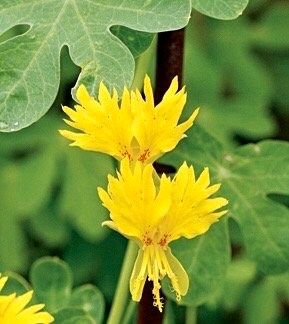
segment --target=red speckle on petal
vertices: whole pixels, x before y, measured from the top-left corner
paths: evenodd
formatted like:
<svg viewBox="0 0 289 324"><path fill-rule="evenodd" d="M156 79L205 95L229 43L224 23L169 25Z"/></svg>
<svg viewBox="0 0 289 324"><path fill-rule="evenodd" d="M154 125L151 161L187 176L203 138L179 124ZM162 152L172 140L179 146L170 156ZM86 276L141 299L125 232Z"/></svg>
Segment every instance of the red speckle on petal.
<svg viewBox="0 0 289 324"><path fill-rule="evenodd" d="M120 151L120 153L123 157L124 158L128 157L129 161L130 161L134 160L132 159L132 155L128 152L127 147L125 146L123 151Z"/></svg>
<svg viewBox="0 0 289 324"><path fill-rule="evenodd" d="M149 149L145 149L147 150L143 150L145 151L139 156L138 161L142 162L142 163L146 160L147 160L150 155L150 151Z"/></svg>
<svg viewBox="0 0 289 324"><path fill-rule="evenodd" d="M151 245L153 242L152 238L148 236L148 232L146 232L143 237L143 243L147 246Z"/></svg>
<svg viewBox="0 0 289 324"><path fill-rule="evenodd" d="M159 245L163 247L167 245L168 239L170 236L171 235L165 234L163 236L158 243Z"/></svg>

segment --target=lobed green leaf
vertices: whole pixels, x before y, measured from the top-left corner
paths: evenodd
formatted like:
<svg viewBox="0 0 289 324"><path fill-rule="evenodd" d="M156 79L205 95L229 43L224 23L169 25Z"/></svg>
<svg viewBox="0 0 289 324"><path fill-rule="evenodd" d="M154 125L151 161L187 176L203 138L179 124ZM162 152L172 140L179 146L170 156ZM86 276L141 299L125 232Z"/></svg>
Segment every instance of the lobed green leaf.
<svg viewBox="0 0 289 324"><path fill-rule="evenodd" d="M28 247L27 240L23 230L23 220L28 221L30 232L34 238L43 242L49 247L65 244L69 238L70 224L87 239L94 241L99 241L106 235L107 231L101 227L101 223L108 218L106 209L102 207L96 191L98 186L105 187L107 183L107 173L115 173L115 165L112 158L104 155L86 152L86 155L79 149L69 147L68 142L59 135L57 131L60 127L61 121L48 116L32 127L12 134L1 134L0 158L0 202L1 206L0 215L1 223L0 234L3 239L0 246L0 271L8 270L23 271L27 265L29 256L31 252Z"/></svg>
<svg viewBox="0 0 289 324"><path fill-rule="evenodd" d="M80 308L88 315L94 319L94 323L102 323L105 307L104 299L102 293L95 287L91 285L84 285L74 290L71 296L70 302L69 304L71 307Z"/></svg>
<svg viewBox="0 0 289 324"><path fill-rule="evenodd" d="M0 114L0 131L15 131L32 124L47 112L55 99L60 79L59 63L61 50L64 45L68 45L70 55L74 63L82 69L75 88L82 83L86 85L91 93L95 94L99 82L103 80L110 88L114 87L122 91L124 86L131 84L134 73L134 59L132 54L126 46L115 36L111 33L110 28L119 25L140 31L153 33L185 27L189 19L191 9L190 0L170 0L168 3L160 0L145 1L123 0L125 1L105 0L92 1L88 0L67 0L63 1L53 0L30 1L18 0L5 0L0 2L0 34L19 24L31 26L29 30L22 34L0 43L0 69L1 73Z"/></svg>
<svg viewBox="0 0 289 324"><path fill-rule="evenodd" d="M217 141L195 125L188 133L188 138L182 141L176 150L166 155L162 161L177 167L185 160L196 168L197 175L205 166L209 166L212 178L212 183L222 183L222 191L218 194L229 199L229 216L234 218L238 224L242 233L248 257L255 261L259 270L266 274L281 273L289 269L289 243L287 239L289 232L289 212L288 208L269 198L268 195L274 193L289 195L289 143L277 141L265 141L258 144L244 146L231 152L226 152ZM199 300L205 300L216 289L215 285L210 292L210 283L215 281L216 272L222 270L224 276L228 259L228 247L229 241L225 233L221 234L223 222L213 225L209 232L198 239L204 243L202 253L197 254L199 245L196 240L184 242L182 248L176 250L176 256L182 259L189 272L192 287L184 301L195 304ZM189 263L197 253L196 262L202 263L207 260L207 267L190 267ZM203 287L204 283L208 288L205 294ZM210 243L212 237L215 237L214 244ZM218 266L221 259L225 263ZM182 257L185 252L187 257ZM203 276L206 269L206 277ZM205 284L202 279L206 278ZM189 271L193 268L194 272Z"/></svg>
<svg viewBox="0 0 289 324"><path fill-rule="evenodd" d="M60 310L55 316L55 324L95 324L99 322L94 321L90 316L86 315L85 311L81 309L77 308L68 308L70 307Z"/></svg>
<svg viewBox="0 0 289 324"><path fill-rule="evenodd" d="M72 285L72 275L70 269L66 263L57 258L46 257L38 260L34 263L31 269L30 274L31 282L37 298L39 300L43 303L45 303L46 307L49 312L55 312L63 308L68 304L71 293Z"/></svg>
<svg viewBox="0 0 289 324"><path fill-rule="evenodd" d="M202 13L215 18L227 20L230 19L234 19L241 15L248 4L249 0L196 0L192 0L192 6L197 10Z"/></svg>

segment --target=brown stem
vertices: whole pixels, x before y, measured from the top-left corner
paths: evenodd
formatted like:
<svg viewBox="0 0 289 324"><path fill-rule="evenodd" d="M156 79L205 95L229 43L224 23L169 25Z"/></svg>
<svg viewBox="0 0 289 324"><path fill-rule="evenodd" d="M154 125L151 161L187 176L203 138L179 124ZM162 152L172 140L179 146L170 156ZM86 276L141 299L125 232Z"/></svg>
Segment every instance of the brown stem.
<svg viewBox="0 0 289 324"><path fill-rule="evenodd" d="M172 80L177 74L179 79L179 83L181 86L182 80L183 61L184 41L184 28L179 30L161 33L158 35L157 56L156 79L155 97L156 103L160 102L164 94L168 88Z"/></svg>
<svg viewBox="0 0 289 324"><path fill-rule="evenodd" d="M178 75L180 86L182 82L183 54L184 46L184 29L179 30L160 33L158 36L157 57L156 79L155 98L155 102L159 103L167 89L168 89L172 79L177 75ZM153 307L152 283L147 280L143 292L141 300L139 304L138 317L138 324L161 324L163 320L163 316L164 312L160 313L157 307ZM154 165L157 172L161 171L156 162ZM165 302L165 297L163 296L163 302Z"/></svg>

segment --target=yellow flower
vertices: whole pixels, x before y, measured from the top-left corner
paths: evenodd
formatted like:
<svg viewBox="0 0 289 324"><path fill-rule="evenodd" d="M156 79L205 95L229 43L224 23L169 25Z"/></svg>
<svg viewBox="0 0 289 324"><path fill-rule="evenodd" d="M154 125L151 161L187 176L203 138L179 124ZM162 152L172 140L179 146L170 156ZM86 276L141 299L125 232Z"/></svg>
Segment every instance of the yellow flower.
<svg viewBox="0 0 289 324"><path fill-rule="evenodd" d="M77 91L76 96L80 104L75 106L75 110L68 107L63 107L64 112L72 119L64 122L80 131L77 133L65 130L60 130L60 133L65 137L73 141L72 146L78 146L85 150L89 150L106 153L114 157L119 160L128 157L130 161L140 161L146 164L154 161L163 154L173 149L182 138L185 137L184 132L191 127L198 112L197 108L188 120L178 125L179 119L186 101L186 94L184 88L178 92L178 82L177 77L174 78L162 101L158 105L154 105L153 91L149 77L145 76L144 87L145 100L138 90L129 92L125 87L120 104L117 92L114 90L112 96L109 92L105 85L101 82L99 89L98 100L91 97L88 93L84 85L80 85Z"/></svg>
<svg viewBox="0 0 289 324"><path fill-rule="evenodd" d="M30 291L17 297L15 293L8 295L0 295L0 323L3 324L48 324L53 322L54 318L48 313L43 311L39 312L44 306L44 304L39 304L35 305L25 308L31 300L34 291ZM7 277L3 277L0 273L0 292L8 279Z"/></svg>
<svg viewBox="0 0 289 324"><path fill-rule="evenodd" d="M216 211L229 202L223 198L209 198L221 188L219 184L210 186L209 171L206 167L197 180L195 177L193 167L188 167L185 161L172 180L164 174L159 180L158 189L153 179L153 168L150 163L144 167L138 161L133 168L129 164L128 160L124 159L121 163L120 170L116 178L110 175L108 177L109 182L107 191L98 187L98 192L103 204L110 212L111 220L103 223L121 234L136 241L140 248L130 280L130 289L133 301L139 301L141 297L146 278L153 281L153 287L154 305L162 311L162 303L160 295L160 281L166 274L170 280L178 301L187 293L189 282L186 272L180 263L172 254L168 244L172 241L182 237L190 239L207 231L212 223L216 222L227 211Z"/></svg>

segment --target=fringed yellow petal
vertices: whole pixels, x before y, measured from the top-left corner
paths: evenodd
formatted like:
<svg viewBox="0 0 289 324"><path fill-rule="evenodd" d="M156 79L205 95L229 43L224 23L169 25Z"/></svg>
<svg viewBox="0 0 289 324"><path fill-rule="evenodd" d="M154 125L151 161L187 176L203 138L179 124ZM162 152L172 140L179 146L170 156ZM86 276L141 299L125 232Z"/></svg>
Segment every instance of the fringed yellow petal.
<svg viewBox="0 0 289 324"><path fill-rule="evenodd" d="M8 312L12 315L16 315L25 308L25 307L30 301L32 299L33 291L30 291L20 296L15 298L13 302L7 307L6 312Z"/></svg>
<svg viewBox="0 0 289 324"><path fill-rule="evenodd" d="M220 197L217 198L207 199L203 201L197 206L196 210L197 214L209 214L214 211L228 204L228 200L224 198Z"/></svg>
<svg viewBox="0 0 289 324"><path fill-rule="evenodd" d="M6 296L0 296L0 313L2 316L6 313L7 315L6 310L16 297L16 293L11 294Z"/></svg>
<svg viewBox="0 0 289 324"><path fill-rule="evenodd" d="M182 236L189 238L205 233L216 220L224 214L214 213L229 202L225 199L220 197L214 198L209 198L220 188L220 184L210 186L209 168L205 168L197 180L195 177L193 168L187 166L185 162L180 168L173 180L172 200L172 204L163 221L163 233L170 233L169 241L175 240Z"/></svg>
<svg viewBox="0 0 289 324"><path fill-rule="evenodd" d="M106 106L111 100L111 96L107 88L103 82L100 82L99 89L98 99L101 105Z"/></svg>
<svg viewBox="0 0 289 324"><path fill-rule="evenodd" d="M79 102L80 103L85 106L90 100L91 97L90 96L86 88L82 83L78 88L76 92L76 97Z"/></svg>
<svg viewBox="0 0 289 324"><path fill-rule="evenodd" d="M205 188L209 186L210 183L209 170L208 168L205 168L196 182L197 185L199 185L199 187Z"/></svg>
<svg viewBox="0 0 289 324"><path fill-rule="evenodd" d="M155 217L154 224L160 223L165 216L169 209L171 205L172 201L171 193L172 191L172 185L169 178L168 178L164 175L163 175L160 180L159 191L155 200L155 206L156 206L154 215Z"/></svg>
<svg viewBox="0 0 289 324"><path fill-rule="evenodd" d="M152 175L153 173L153 169L151 165L148 165L144 167L142 178L142 184L141 184L143 188L147 188L144 190L143 191L143 196L144 204L148 204L155 199L156 195L156 188L153 179Z"/></svg>
<svg viewBox="0 0 289 324"><path fill-rule="evenodd" d="M122 97L121 106L121 110L124 110L129 111L130 109L131 104L130 99L130 94L127 88L124 88L123 94Z"/></svg>
<svg viewBox="0 0 289 324"><path fill-rule="evenodd" d="M108 209L112 208L112 201L108 193L102 188L98 187L97 189L100 200L101 199L103 206L104 206Z"/></svg>
<svg viewBox="0 0 289 324"><path fill-rule="evenodd" d="M224 210L224 211L208 214L204 216L200 219L194 223L188 224L186 229L181 235L188 239L191 239L195 237L203 234L207 232L210 228L212 224L219 221L220 218L227 213L227 210Z"/></svg>
<svg viewBox="0 0 289 324"><path fill-rule="evenodd" d="M175 95L178 89L178 76L175 76L172 81L169 88L165 93L163 97L163 101L164 100L171 97Z"/></svg>
<svg viewBox="0 0 289 324"><path fill-rule="evenodd" d="M79 84L81 85L77 88L76 93L76 97L79 102L84 102L88 100L89 98L90 97L86 88L83 84Z"/></svg>
<svg viewBox="0 0 289 324"><path fill-rule="evenodd" d="M177 189L174 194L174 200L179 201L183 199L189 183L194 183L195 179L194 178L194 171L192 167L189 168L185 161L179 169L174 178L175 186Z"/></svg>
<svg viewBox="0 0 289 324"><path fill-rule="evenodd" d="M182 138L185 137L184 132L186 132L193 124L199 112L199 108L197 108L193 113L188 120L177 126L177 129L180 134L184 134L182 136Z"/></svg>
<svg viewBox="0 0 289 324"><path fill-rule="evenodd" d="M206 167L197 180L195 178L194 169L185 162L177 172L175 177L171 179L165 175L156 178L152 164L144 165L140 162L131 163L128 159L123 159L120 165L120 171L116 177L109 175L108 180L108 190L98 189L99 195L104 205L110 212L110 221L103 223L130 239L136 241L140 248L130 280L130 289L133 300L139 301L141 297L146 278L153 282L153 304L162 312L163 304L160 292L161 280L167 275L175 292L177 301L188 292L189 281L186 271L177 259L172 254L168 244L182 236L190 239L206 232L213 223L227 212L218 210L229 202L222 197L211 198L212 194L216 193L221 186L218 184L210 186L209 171Z"/></svg>
<svg viewBox="0 0 289 324"><path fill-rule="evenodd" d="M154 105L154 100L153 91L150 79L148 76L149 75L146 75L144 81L144 92L147 104L148 103L152 108Z"/></svg>
<svg viewBox="0 0 289 324"><path fill-rule="evenodd" d="M62 106L62 109L65 113L67 115L71 118L71 120L75 122L78 118L78 115L76 111L66 106Z"/></svg>
<svg viewBox="0 0 289 324"><path fill-rule="evenodd" d="M35 314L34 315L34 320L33 318L34 322L33 323L31 322L30 324L38 324L40 323L49 324L54 322L54 319L49 313L45 312L40 312Z"/></svg>
<svg viewBox="0 0 289 324"><path fill-rule="evenodd" d="M47 324L51 323L55 320L49 313L45 312L38 312L43 309L45 305L43 304L39 304L35 305L25 308L32 299L33 291L30 291L26 293L17 297L15 293L6 296L0 295L0 323L7 324ZM0 286L4 287L3 286L8 277L1 277L0 273Z"/></svg>
<svg viewBox="0 0 289 324"><path fill-rule="evenodd" d="M111 93L102 81L100 84L97 97L98 101L90 96L84 85L80 85L76 93L77 99L81 105L75 105L74 109L67 107L63 107L63 110L71 120L64 121L70 126L80 131L80 135L86 135L75 140L71 133L63 131L59 133L74 142L73 146L78 146L83 149L102 152L111 155L119 160L128 157L131 163L138 161L145 165L153 162L166 152L172 150L184 136L184 132L192 125L198 111L197 109L187 121L179 125L178 124L179 119L186 101L185 87L178 91L178 81L177 76L173 79L161 102L155 107L154 100L153 91L150 79L147 75L144 80L144 92L145 98L143 98L139 90L129 91L124 88L120 106L118 102L118 95L115 89Z"/></svg>
<svg viewBox="0 0 289 324"><path fill-rule="evenodd" d="M19 324L26 323L33 324L37 324L41 323L46 324L52 323L55 319L47 312L39 312L44 306L44 304L40 304L38 305L34 305L24 310L19 314L18 313L17 319L19 322Z"/></svg>
<svg viewBox="0 0 289 324"><path fill-rule="evenodd" d="M75 141L77 138L77 137L79 134L66 130L59 130L59 132L60 134L68 139Z"/></svg>
<svg viewBox="0 0 289 324"><path fill-rule="evenodd" d="M133 110L136 111L135 120L133 127L134 135L139 145L139 160L146 163L151 163L165 153L173 149L183 137L185 132L192 124L199 110L195 111L188 121L177 126L177 124L184 106L186 99L186 94L183 89L177 93L178 85L177 77L173 80L170 87L165 94L162 101L154 108L152 108L152 95L151 88L148 77L145 80L145 88L146 104L142 104L140 99L135 95L131 107L138 106Z"/></svg>
<svg viewBox="0 0 289 324"><path fill-rule="evenodd" d="M130 107L130 99L128 91L124 91L124 102L121 109L119 108L117 91L113 90L112 96L109 91L102 82L99 87L99 103L91 96L82 84L77 91L77 98L81 105L76 105L74 110L68 107L63 107L63 111L67 114L70 119L65 121L68 125L80 131L80 133L76 133L62 130L60 134L74 142L72 146L78 146L82 149L106 153L120 160L125 157L132 159L132 154L130 145L133 138L131 127L132 121L132 115Z"/></svg>
<svg viewBox="0 0 289 324"><path fill-rule="evenodd" d="M221 185L222 184L217 184L213 185L207 188L206 193L207 194L205 198L206 198L212 195L218 191L220 189Z"/></svg>

